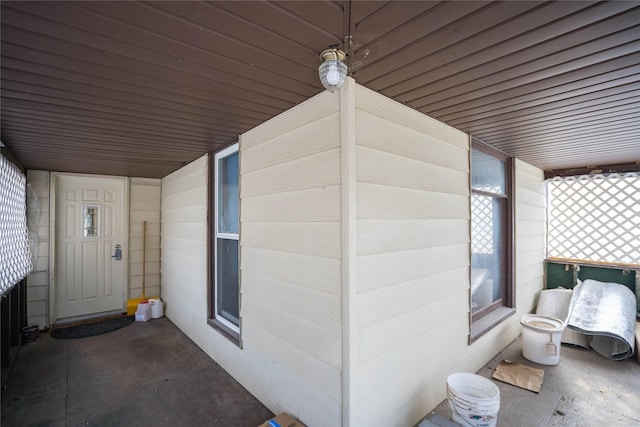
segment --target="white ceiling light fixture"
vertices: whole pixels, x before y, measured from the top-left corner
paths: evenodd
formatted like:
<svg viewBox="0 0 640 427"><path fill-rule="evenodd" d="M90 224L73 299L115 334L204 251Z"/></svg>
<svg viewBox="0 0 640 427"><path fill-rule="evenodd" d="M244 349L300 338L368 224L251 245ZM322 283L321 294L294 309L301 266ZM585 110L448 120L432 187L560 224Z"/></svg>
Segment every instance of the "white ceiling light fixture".
<svg viewBox="0 0 640 427"><path fill-rule="evenodd" d="M320 59L323 61L318 70L320 79L321 82L326 89L333 93L340 88L346 79L348 68L344 62L347 55L341 50L332 48L323 51L320 55Z"/></svg>

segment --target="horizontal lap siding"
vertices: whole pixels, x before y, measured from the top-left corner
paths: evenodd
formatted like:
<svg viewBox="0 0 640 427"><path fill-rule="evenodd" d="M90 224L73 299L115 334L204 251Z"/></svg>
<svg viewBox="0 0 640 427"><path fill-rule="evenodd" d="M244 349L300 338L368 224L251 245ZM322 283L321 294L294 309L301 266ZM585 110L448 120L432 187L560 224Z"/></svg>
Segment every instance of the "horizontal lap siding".
<svg viewBox="0 0 640 427"><path fill-rule="evenodd" d="M278 397L275 376L281 381L297 381L292 375L276 366L263 352L250 348L240 349L207 323L208 316L207 299L208 294L207 267L208 157L204 156L162 179L162 208L161 269L162 297L165 303L167 317L191 339L247 389L273 410L277 410ZM254 336L252 325L248 324L242 328L249 338Z"/></svg>
<svg viewBox="0 0 640 427"><path fill-rule="evenodd" d="M341 271L340 260L330 258L320 257L247 247L242 247L242 270L285 282L290 282L302 287L316 290L337 296L341 295L340 277Z"/></svg>
<svg viewBox="0 0 640 427"><path fill-rule="evenodd" d="M414 280L408 280L364 293L359 295L358 314L359 324L364 330L386 322L412 311L421 309L430 304L440 303L452 294L466 294L468 290L467 282L468 272L467 268L457 268L443 272L425 275ZM379 307L385 307L384 311L380 312ZM372 354L365 356L371 358Z"/></svg>
<svg viewBox="0 0 640 427"><path fill-rule="evenodd" d="M357 186L357 193L358 219L385 219L389 220L404 219L468 219L469 196L467 196L417 190L359 182Z"/></svg>
<svg viewBox="0 0 640 427"><path fill-rule="evenodd" d="M362 88L356 92L357 190L357 252L358 298L357 302L358 380L355 391L358 398L358 425L413 425L444 397L437 383L451 366L452 354L464 352L468 333L469 199L468 136L434 120Z"/></svg>
<svg viewBox="0 0 640 427"><path fill-rule="evenodd" d="M543 287L543 263L546 253L546 201L543 171L516 159L516 282L517 286L516 293L516 304L518 311L518 317L535 309L539 292Z"/></svg>
<svg viewBox="0 0 640 427"><path fill-rule="evenodd" d="M469 253L467 244L455 244L446 246L432 247L410 251L390 252L386 254L364 255L358 257L358 290L360 294L405 282L418 279L451 270L467 267ZM393 228L392 219L387 226ZM380 233L385 232L380 229Z"/></svg>
<svg viewBox="0 0 640 427"><path fill-rule="evenodd" d="M468 136L439 122L358 86L356 101L357 140L357 251L358 299L357 303L358 379L356 390L359 425L413 425L445 398L444 392L447 374L458 371L474 372L519 334L519 314L531 310L535 295L541 286L541 270L544 246L544 209L541 171L517 161L517 219L516 230L517 278L517 314L469 346L469 202Z"/></svg>
<svg viewBox="0 0 640 427"><path fill-rule="evenodd" d="M365 147L357 147L357 165L358 181L363 182L393 187L450 194L457 194L464 195L468 194L468 174L462 171L458 171L419 160L408 158L393 154L388 151L382 151Z"/></svg>
<svg viewBox="0 0 640 427"><path fill-rule="evenodd" d="M206 265L207 247L207 182L208 172L207 157L204 156L161 180L161 215L162 219L161 242L161 271L162 297L166 304L166 315L180 328L195 341L200 329L206 327L207 313L206 297L207 271Z"/></svg>
<svg viewBox="0 0 640 427"><path fill-rule="evenodd" d="M243 345L240 349L206 324L207 312L207 158L203 158L162 179L162 290L167 306L167 316L204 350L274 412L288 411L312 427L342 425L343 403L347 405L351 425L412 425L444 399L446 375L458 371L474 372L520 334L519 317L532 309L542 284L545 209L541 170L516 161L516 287L517 313L469 346L469 328L470 200L468 176L469 136L356 84L353 163L342 165L340 96L325 92L240 136L240 174L241 332ZM344 341L343 272L345 258L354 255L349 265L355 272L344 285L355 290L353 306L346 312L350 319L348 341ZM355 203L354 224L343 230L343 203ZM342 201L345 176L355 170L353 197ZM354 233L351 252L343 254L345 233ZM343 396L344 361L349 364L347 397ZM348 343L350 357L343 360L343 341ZM342 108L354 108L345 101Z"/></svg>
<svg viewBox="0 0 640 427"><path fill-rule="evenodd" d="M142 294L143 277L142 273L143 259L143 246L145 248L144 255L145 272L144 276L145 293L146 297L160 296L160 231L161 193L161 179L137 178L130 178L129 198L130 196L129 209L129 298L139 298ZM147 222L145 244L143 245L143 220Z"/></svg>
<svg viewBox="0 0 640 427"><path fill-rule="evenodd" d="M243 237L242 244L249 247L316 256L339 259L341 254L340 241L340 223L336 222L244 222L242 226Z"/></svg>
<svg viewBox="0 0 640 427"><path fill-rule="evenodd" d="M29 170L27 174L28 189L27 194L27 217L31 249L34 262L33 270L27 277L27 324L32 325L37 325L41 330L50 324L47 315L49 276L49 207L50 203L49 192L49 171Z"/></svg>
<svg viewBox="0 0 640 427"><path fill-rule="evenodd" d="M341 217L340 208L340 185L335 185L326 186L283 193L252 197L243 199L243 209L242 216L243 222L283 222L320 221L339 222ZM282 210L280 206L287 206L287 210Z"/></svg>
<svg viewBox="0 0 640 427"><path fill-rule="evenodd" d="M240 139L241 197L241 308L243 345L246 350L261 354L291 378L281 390L277 390L277 410L290 412L311 426L340 426L342 397L341 392L341 333L341 168L339 96L326 92L242 135ZM269 383L283 379L268 378Z"/></svg>

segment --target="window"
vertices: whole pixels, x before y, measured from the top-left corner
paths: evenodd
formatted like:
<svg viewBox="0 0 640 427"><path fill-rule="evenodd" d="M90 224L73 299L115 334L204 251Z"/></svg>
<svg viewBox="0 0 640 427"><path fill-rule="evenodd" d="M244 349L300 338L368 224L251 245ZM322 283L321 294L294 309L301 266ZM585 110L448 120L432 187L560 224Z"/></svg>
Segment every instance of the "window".
<svg viewBox="0 0 640 427"><path fill-rule="evenodd" d="M471 316L472 326L471 341L486 332L513 312L513 289L512 198L512 161L508 156L475 140L472 144L471 157Z"/></svg>
<svg viewBox="0 0 640 427"><path fill-rule="evenodd" d="M100 206L91 206L83 205L83 238L100 238Z"/></svg>
<svg viewBox="0 0 640 427"><path fill-rule="evenodd" d="M588 261L600 263L626 264L635 266L640 265L640 175L635 172L624 173L600 174L560 177L547 181L548 231L547 254L549 258L573 261Z"/></svg>
<svg viewBox="0 0 640 427"><path fill-rule="evenodd" d="M240 321L239 317L240 307L239 284L239 164L238 143L224 149L213 156L211 186L213 190L210 195L212 200L213 219L210 249L211 256L210 261L210 323L239 344Z"/></svg>

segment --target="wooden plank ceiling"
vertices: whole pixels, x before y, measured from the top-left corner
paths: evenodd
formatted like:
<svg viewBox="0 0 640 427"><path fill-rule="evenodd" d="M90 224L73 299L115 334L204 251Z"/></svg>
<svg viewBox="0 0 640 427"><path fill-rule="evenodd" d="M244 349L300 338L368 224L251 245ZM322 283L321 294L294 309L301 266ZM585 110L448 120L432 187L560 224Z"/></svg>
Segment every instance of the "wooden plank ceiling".
<svg viewBox="0 0 640 427"><path fill-rule="evenodd" d="M2 2L1 18L1 140L25 168L160 178L210 151L230 143L242 133L322 91L317 75L318 53L332 44L349 51L350 73L357 82L453 126L545 170L640 162L640 2L526 2L450 1L390 2L342 1L278 2Z"/></svg>

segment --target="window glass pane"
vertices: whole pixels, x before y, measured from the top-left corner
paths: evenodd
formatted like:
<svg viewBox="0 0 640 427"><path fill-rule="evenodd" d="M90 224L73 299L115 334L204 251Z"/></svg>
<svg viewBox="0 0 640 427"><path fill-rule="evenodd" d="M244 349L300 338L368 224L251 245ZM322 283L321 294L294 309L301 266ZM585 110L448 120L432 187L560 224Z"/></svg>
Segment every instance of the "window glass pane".
<svg viewBox="0 0 640 427"><path fill-rule="evenodd" d="M234 240L217 238L217 268L216 272L217 278L216 315L221 317L228 321L234 325L239 327L239 313L238 266L238 241Z"/></svg>
<svg viewBox="0 0 640 427"><path fill-rule="evenodd" d="M472 246L471 268L472 294L472 314L483 309L502 298L502 283L503 279L502 256L502 209L503 199L473 194L472 199L472 230L471 234Z"/></svg>
<svg viewBox="0 0 640 427"><path fill-rule="evenodd" d="M471 170L472 184L472 189L505 195L506 191L505 179L506 175L505 161L494 157L481 151L476 149L472 149L472 166Z"/></svg>
<svg viewBox="0 0 640 427"><path fill-rule="evenodd" d="M238 183L239 179L238 162L238 151L232 154L223 158L218 160L218 232L237 234L239 227L239 188Z"/></svg>
<svg viewBox="0 0 640 427"><path fill-rule="evenodd" d="M100 230L99 226L100 222L100 206L83 206L83 237L87 238L94 237L100 237Z"/></svg>

